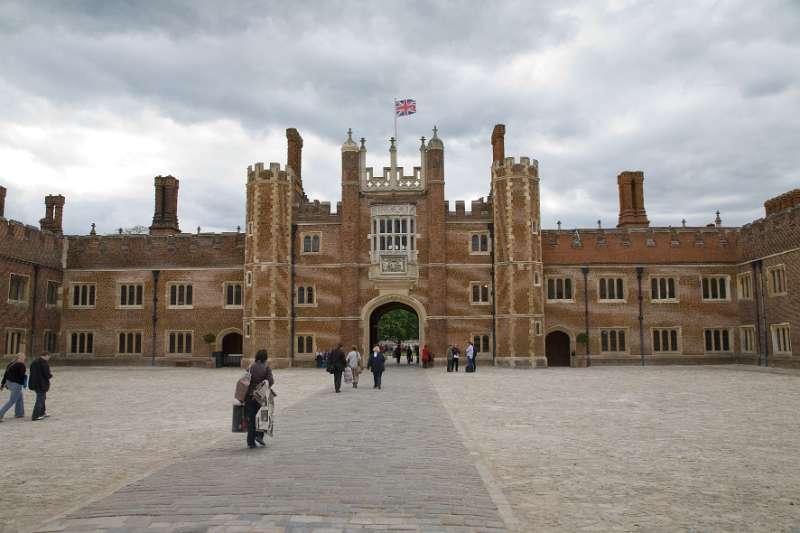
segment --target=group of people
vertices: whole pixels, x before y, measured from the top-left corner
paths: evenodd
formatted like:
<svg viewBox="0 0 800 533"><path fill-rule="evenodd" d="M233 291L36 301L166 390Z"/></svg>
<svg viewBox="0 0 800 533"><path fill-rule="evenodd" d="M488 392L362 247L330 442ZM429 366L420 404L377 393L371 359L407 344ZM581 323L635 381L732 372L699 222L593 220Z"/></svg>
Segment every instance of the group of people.
<svg viewBox="0 0 800 533"><path fill-rule="evenodd" d="M457 344L448 346L447 352L447 372L458 372L459 368L459 362L461 354L461 351ZM466 363L465 372L476 372L477 354L474 346L471 341L467 341L465 349Z"/></svg>
<svg viewBox="0 0 800 533"><path fill-rule="evenodd" d="M15 419L25 417L24 406L24 388L28 388L36 394L36 398L32 414L32 421L39 421L48 417L46 409L46 396L49 389L52 376L49 365L49 354L45 353L32 362L29 369L25 365L26 358L24 354L17 356L6 368L0 384L0 391L7 388L10 392L10 396L6 403L0 408L0 422L2 422L7 411L13 406Z"/></svg>
<svg viewBox="0 0 800 533"><path fill-rule="evenodd" d="M327 370L334 376L334 388L336 393L340 393L343 377L346 382L351 383L353 388L358 388L359 376L364 368L363 359L356 346L352 346L351 351L345 354L342 346L340 343L330 354L327 363ZM380 347L375 345L366 363L366 368L373 373L373 389L381 389L382 374L385 370L386 359Z"/></svg>

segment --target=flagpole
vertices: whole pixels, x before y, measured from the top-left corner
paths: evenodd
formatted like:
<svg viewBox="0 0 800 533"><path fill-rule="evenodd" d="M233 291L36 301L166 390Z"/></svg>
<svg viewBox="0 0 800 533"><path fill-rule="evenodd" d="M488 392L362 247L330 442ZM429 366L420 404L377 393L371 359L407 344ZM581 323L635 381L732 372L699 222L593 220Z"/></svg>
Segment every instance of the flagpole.
<svg viewBox="0 0 800 533"><path fill-rule="evenodd" d="M394 98L394 107L393 111L394 117L394 136L396 142L397 140L397 100L398 99Z"/></svg>

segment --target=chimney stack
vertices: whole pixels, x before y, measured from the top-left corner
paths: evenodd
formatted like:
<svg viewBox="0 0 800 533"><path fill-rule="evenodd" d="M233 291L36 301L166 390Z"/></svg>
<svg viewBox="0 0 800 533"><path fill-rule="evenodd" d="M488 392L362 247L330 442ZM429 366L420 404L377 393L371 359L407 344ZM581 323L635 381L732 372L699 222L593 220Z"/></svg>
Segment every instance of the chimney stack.
<svg viewBox="0 0 800 533"><path fill-rule="evenodd" d="M4 186L0 186L0 218L4 218L4 213L5 201L7 190Z"/></svg>
<svg viewBox="0 0 800 533"><path fill-rule="evenodd" d="M649 227L649 222L644 205L643 186L644 174L640 171L625 171L618 175L619 203L619 217L617 227Z"/></svg>
<svg viewBox="0 0 800 533"><path fill-rule="evenodd" d="M287 148L287 166L293 170L295 175L295 194L298 200L303 197L302 172L302 154L303 140L296 128L286 128Z"/></svg>
<svg viewBox="0 0 800 533"><path fill-rule="evenodd" d="M179 180L169 174L168 176L158 176L154 178L155 190L155 206L153 222L150 228L150 235L169 235L180 233L177 214L178 193L179 187Z"/></svg>
<svg viewBox="0 0 800 533"><path fill-rule="evenodd" d="M49 195L45 197L46 214L44 218L40 220L40 229L59 234L63 233L62 225L63 215L63 208L65 201L64 195Z"/></svg>
<svg viewBox="0 0 800 533"><path fill-rule="evenodd" d="M495 125L492 133L491 140L493 151L493 162L498 161L503 161L505 157L504 145L505 125L501 124Z"/></svg>

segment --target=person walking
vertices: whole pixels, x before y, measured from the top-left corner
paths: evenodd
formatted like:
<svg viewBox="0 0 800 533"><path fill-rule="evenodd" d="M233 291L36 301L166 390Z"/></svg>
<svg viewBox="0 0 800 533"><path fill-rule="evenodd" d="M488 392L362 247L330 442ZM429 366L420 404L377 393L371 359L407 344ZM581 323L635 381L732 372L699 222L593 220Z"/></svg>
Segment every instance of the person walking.
<svg viewBox="0 0 800 533"><path fill-rule="evenodd" d="M334 382L335 392L339 393L341 388L342 376L347 363L346 357L342 349L342 345L338 344L336 348L330 353L330 362L329 362L331 370L334 376Z"/></svg>
<svg viewBox="0 0 800 533"><path fill-rule="evenodd" d="M347 365L351 370L353 377L353 388L357 388L358 386L359 375L361 371L363 364L362 359L360 354L357 350L355 344L347 355Z"/></svg>
<svg viewBox="0 0 800 533"><path fill-rule="evenodd" d="M26 373L27 369L25 365L25 355L20 353L7 367L0 383L0 390L8 388L10 392L9 400L0 409L0 422L2 422L5 414L13 405L15 409L15 418L20 418L24 417L24 399L23 390L26 384L27 378Z"/></svg>
<svg viewBox="0 0 800 533"><path fill-rule="evenodd" d="M454 372L458 372L459 365L460 351L457 345L453 345L453 370Z"/></svg>
<svg viewBox="0 0 800 533"><path fill-rule="evenodd" d="M381 384L382 374L385 369L385 364L386 358L380 350L380 347L376 345L373 349L370 357L368 361L367 368L372 371L374 384L373 388L381 389Z"/></svg>
<svg viewBox="0 0 800 533"><path fill-rule="evenodd" d="M474 372L475 369L474 364L474 357L475 355L474 350L474 346L471 341L467 341L465 350L467 359L466 372Z"/></svg>
<svg viewBox="0 0 800 533"><path fill-rule="evenodd" d="M265 433L256 431L256 419L258 412L262 406L253 396L253 392L257 386L265 380L269 383L270 387L274 384L274 377L271 369L267 364L268 354L266 349L258 350L255 356L255 360L249 368L251 380L246 394L245 405L245 414L247 421L247 444L249 448L256 448L256 442L262 446L266 446L263 438Z"/></svg>
<svg viewBox="0 0 800 533"><path fill-rule="evenodd" d="M427 345L427 344L423 346L422 353L422 362L423 368L427 368L432 365L431 364L432 362L431 353Z"/></svg>
<svg viewBox="0 0 800 533"><path fill-rule="evenodd" d="M49 390L52 377L48 361L50 356L49 353L44 353L30 365L29 389L37 393L32 415L32 421L38 421L48 417L46 410L46 395Z"/></svg>
<svg viewBox="0 0 800 533"><path fill-rule="evenodd" d="M406 345L406 350L405 348L406 354L407 364L411 366L413 359L413 351L410 345Z"/></svg>
<svg viewBox="0 0 800 533"><path fill-rule="evenodd" d="M393 352L394 358L396 359L397 365L400 365L401 357L401 347L399 342L395 347L394 351Z"/></svg>
<svg viewBox="0 0 800 533"><path fill-rule="evenodd" d="M453 370L453 347L452 345L448 345L447 352L446 351L447 365L447 372L452 372Z"/></svg>

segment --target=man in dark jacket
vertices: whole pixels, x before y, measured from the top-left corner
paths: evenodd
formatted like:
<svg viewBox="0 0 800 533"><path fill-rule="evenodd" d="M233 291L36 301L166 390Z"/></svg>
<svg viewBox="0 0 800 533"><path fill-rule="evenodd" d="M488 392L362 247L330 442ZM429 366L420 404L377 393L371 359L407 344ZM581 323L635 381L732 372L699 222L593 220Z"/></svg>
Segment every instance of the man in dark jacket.
<svg viewBox="0 0 800 533"><path fill-rule="evenodd" d="M331 354L330 367L334 377L335 392L339 393L341 388L342 376L346 366L347 366L346 357L342 349L342 345L339 343Z"/></svg>
<svg viewBox="0 0 800 533"><path fill-rule="evenodd" d="M44 353L32 363L30 367L29 388L37 394L32 416L33 421L41 420L47 417L45 404L46 394L49 390L50 386L50 380L52 377L48 363L50 355L48 353Z"/></svg>
<svg viewBox="0 0 800 533"><path fill-rule="evenodd" d="M15 406L15 417L20 418L24 417L24 403L23 390L27 381L25 361L25 354L19 354L12 363L8 365L0 383L0 390L7 388L10 390L10 397L0 410L0 422L2 422L5 414L11 406Z"/></svg>
<svg viewBox="0 0 800 533"><path fill-rule="evenodd" d="M367 368L372 371L373 375L374 384L373 388L381 389L381 380L385 367L385 357L381 351L379 346L376 345L373 349L370 358L369 357Z"/></svg>

